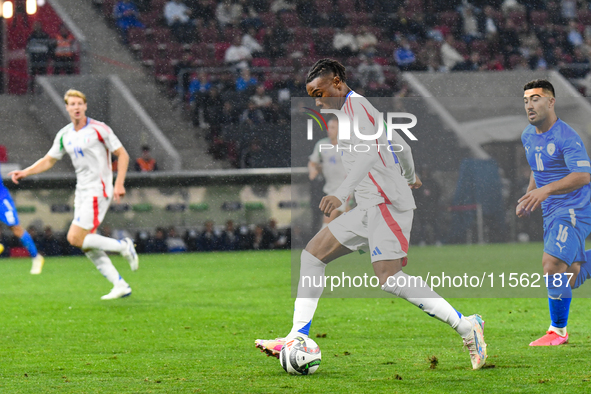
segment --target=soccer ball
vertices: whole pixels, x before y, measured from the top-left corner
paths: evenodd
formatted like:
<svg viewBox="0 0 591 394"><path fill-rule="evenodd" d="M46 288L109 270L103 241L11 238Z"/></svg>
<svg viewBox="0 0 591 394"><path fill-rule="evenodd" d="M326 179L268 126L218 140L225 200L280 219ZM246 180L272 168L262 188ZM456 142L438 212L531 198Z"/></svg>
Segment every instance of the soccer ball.
<svg viewBox="0 0 591 394"><path fill-rule="evenodd" d="M315 341L309 338L299 336L287 342L283 347L280 354L280 361L281 365L285 371L291 374L302 375L311 375L318 369L321 361L321 352Z"/></svg>

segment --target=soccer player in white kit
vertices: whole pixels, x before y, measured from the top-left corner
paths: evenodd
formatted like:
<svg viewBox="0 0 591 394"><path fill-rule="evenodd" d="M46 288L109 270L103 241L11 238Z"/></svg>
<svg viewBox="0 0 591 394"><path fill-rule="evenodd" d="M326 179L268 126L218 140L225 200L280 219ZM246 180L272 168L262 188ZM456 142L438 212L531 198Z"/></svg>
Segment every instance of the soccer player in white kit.
<svg viewBox="0 0 591 394"><path fill-rule="evenodd" d="M351 129L350 139L339 139L339 149L343 152L342 161L348 176L334 194L323 197L319 207L326 215L341 206L350 193L355 192L357 207L334 220L308 243L301 255L300 279L295 304L292 329L286 337L273 340L256 340L254 344L268 355L278 357L282 347L286 342L298 336L308 336L313 316L324 288L325 268L326 264L342 256L369 245L373 269L383 290L404 299L417 306L428 314L450 325L462 338L469 351L473 369L480 369L486 362L486 346L483 335L484 323L479 315L465 317L436 293L420 278L413 279L402 271L403 263L406 259L415 205L411 189L420 187L421 183L414 173L414 165L410 148L396 132L392 133L392 142L388 141L385 131L376 141L361 140ZM367 99L351 90L347 85L345 67L338 62L330 59L321 59L313 66L307 75L306 86L308 94L316 99L316 105L324 109L340 109L348 116L352 128L355 118L359 123L359 131L367 136L376 134L378 125L379 113ZM385 147L396 143L404 149L395 153ZM366 144L370 149L354 147ZM304 281L303 276L313 280Z"/></svg>
<svg viewBox="0 0 591 394"><path fill-rule="evenodd" d="M101 298L106 300L125 297L131 294L131 288L118 272L105 252L119 252L129 263L133 272L138 269L139 261L133 242L129 237L121 241L99 235L95 233L104 218L112 198L117 202L126 194L124 183L129 161L129 155L109 126L86 116L87 104L86 96L82 92L71 89L66 92L64 99L71 122L59 131L49 152L42 158L26 169L9 173L14 183L25 177L47 171L67 153L71 158L77 177L74 218L67 235L68 242L73 246L81 248L98 269L113 285L111 292ZM111 167L111 153L118 157L117 178L113 187L113 175Z"/></svg>
<svg viewBox="0 0 591 394"><path fill-rule="evenodd" d="M325 195L332 195L338 188L346 177L346 173L341 160L341 153L337 150L338 120L332 117L327 123L327 133L328 137L320 139L315 145L313 152L309 157L308 167L310 180L316 179L321 171L325 181L323 191ZM327 226L330 222L343 213L346 209L347 201L338 208L333 210L329 217L324 215L322 229ZM330 144L333 148L329 148Z"/></svg>

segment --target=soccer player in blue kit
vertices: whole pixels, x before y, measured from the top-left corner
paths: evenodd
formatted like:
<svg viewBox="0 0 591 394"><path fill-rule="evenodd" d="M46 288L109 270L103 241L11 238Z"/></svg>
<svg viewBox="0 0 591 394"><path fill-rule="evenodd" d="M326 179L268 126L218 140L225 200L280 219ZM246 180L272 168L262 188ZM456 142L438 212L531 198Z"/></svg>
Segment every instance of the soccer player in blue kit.
<svg viewBox="0 0 591 394"><path fill-rule="evenodd" d="M589 266L585 254L585 240L591 231L591 189L589 184L591 179L591 164L585 147L580 137L574 129L557 117L555 110L555 90L548 80L537 79L524 85L524 105L530 125L526 127L522 134L522 141L528 162L532 169L527 193L519 199L516 209L517 216L524 217L541 206L543 215L544 236L543 271L547 278L545 282L547 286L551 324L545 335L529 344L531 346L552 346L568 343L567 324L573 288L580 286L589 276Z"/></svg>
<svg viewBox="0 0 591 394"><path fill-rule="evenodd" d="M29 233L20 225L18 216L15 205L8 190L4 185L0 177L0 221L7 225L14 235L19 238L24 247L27 249L32 259L32 267L30 273L33 274L40 274L44 263L44 259L42 255L38 253L37 249L33 240Z"/></svg>

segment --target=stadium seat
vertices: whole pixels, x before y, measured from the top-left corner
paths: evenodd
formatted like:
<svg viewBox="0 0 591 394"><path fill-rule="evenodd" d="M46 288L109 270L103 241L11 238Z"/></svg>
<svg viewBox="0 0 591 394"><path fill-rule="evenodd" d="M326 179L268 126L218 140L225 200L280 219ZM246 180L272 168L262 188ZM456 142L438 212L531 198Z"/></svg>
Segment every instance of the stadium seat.
<svg viewBox="0 0 591 394"><path fill-rule="evenodd" d="M424 11L424 4L423 0L407 0L406 2L405 9L407 12L418 13L423 13Z"/></svg>
<svg viewBox="0 0 591 394"><path fill-rule="evenodd" d="M356 12L358 13L350 13L347 18L349 22L350 25L357 26L366 25L370 25L371 21L371 17L370 14L365 13L361 12Z"/></svg>
<svg viewBox="0 0 591 394"><path fill-rule="evenodd" d="M508 14L507 18L512 20L515 25L520 25L526 23L527 19L525 11L512 11Z"/></svg>
<svg viewBox="0 0 591 394"><path fill-rule="evenodd" d="M199 35L202 43L212 43L217 42L219 41L218 36L218 32L216 28L204 28L199 31Z"/></svg>
<svg viewBox="0 0 591 394"><path fill-rule="evenodd" d="M383 66L387 66L388 64L388 58L384 57L374 57L374 61L378 64Z"/></svg>
<svg viewBox="0 0 591 394"><path fill-rule="evenodd" d="M182 59L185 50L183 44L182 44L175 42L171 42L173 43L168 44L166 51L166 58L168 59L174 64L180 60Z"/></svg>
<svg viewBox="0 0 591 394"><path fill-rule="evenodd" d="M152 36L152 41L158 44L159 48L164 49L170 44L173 42L172 35L170 30L171 29L162 27L163 28L157 28L153 29Z"/></svg>
<svg viewBox="0 0 591 394"><path fill-rule="evenodd" d="M114 7L118 0L103 0L103 2L101 8L104 15L107 19L107 20L112 21L113 19L113 15Z"/></svg>
<svg viewBox="0 0 591 394"><path fill-rule="evenodd" d="M141 53L142 63L147 66L152 66L154 65L154 61L159 55L160 50L159 49L158 44L157 44L153 42L150 42L144 46L141 51Z"/></svg>
<svg viewBox="0 0 591 394"><path fill-rule="evenodd" d="M482 56L488 56L489 52L488 44L486 41L482 40L476 40L471 43L471 51L473 52L477 52Z"/></svg>
<svg viewBox="0 0 591 394"><path fill-rule="evenodd" d="M328 11L333 9L333 5L331 0L315 0L314 2L316 10L324 10L328 12Z"/></svg>
<svg viewBox="0 0 591 394"><path fill-rule="evenodd" d="M165 26L164 18L162 9L152 8L152 11L140 14L139 18L142 23L148 28L152 28L163 27Z"/></svg>
<svg viewBox="0 0 591 394"><path fill-rule="evenodd" d="M271 67L271 63L269 59L267 58L253 58L251 63L252 67Z"/></svg>
<svg viewBox="0 0 591 394"><path fill-rule="evenodd" d="M242 32L240 29L236 28L225 28L222 34L222 37L223 41L232 43L234 39L236 37L242 37Z"/></svg>
<svg viewBox="0 0 591 394"><path fill-rule="evenodd" d="M355 0L338 0L338 9L341 13L345 14L354 13L356 12L355 4Z"/></svg>
<svg viewBox="0 0 591 394"><path fill-rule="evenodd" d="M146 44L145 29L133 27L128 29L128 39L130 48L134 51L140 51L145 44Z"/></svg>
<svg viewBox="0 0 591 394"><path fill-rule="evenodd" d="M157 81L162 83L171 82L176 82L174 74L174 68L171 63L169 59L163 58L156 58L154 61L154 74Z"/></svg>
<svg viewBox="0 0 591 394"><path fill-rule="evenodd" d="M534 10L533 12L532 10L530 16L531 20L531 24L535 27L541 27L545 25L548 18L548 13L545 11L538 11Z"/></svg>
<svg viewBox="0 0 591 394"><path fill-rule="evenodd" d="M7 163L8 161L8 157L7 150L6 146L2 145L0 145L0 163Z"/></svg>
<svg viewBox="0 0 591 394"><path fill-rule="evenodd" d="M293 12L284 12L280 14L280 19L284 26L288 28L295 28L301 26L301 24L298 16L297 13Z"/></svg>
<svg viewBox="0 0 591 394"><path fill-rule="evenodd" d="M580 23L587 26L587 25L591 25L591 10L579 10L577 16L578 14L578 19L579 23Z"/></svg>
<svg viewBox="0 0 591 394"><path fill-rule="evenodd" d="M11 247L10 250L10 257L30 257L30 255L26 248L21 246L17 246L19 247Z"/></svg>
<svg viewBox="0 0 591 394"><path fill-rule="evenodd" d="M284 58L279 58L275 60L274 65L276 67L293 67L293 59L288 57L282 57Z"/></svg>
<svg viewBox="0 0 591 394"><path fill-rule="evenodd" d="M226 50L231 46L231 44L226 42L218 42L214 44L214 47L215 59L219 61L223 61L224 59Z"/></svg>
<svg viewBox="0 0 591 394"><path fill-rule="evenodd" d="M275 27L276 23L276 18L274 13L270 12L265 12L267 13L260 13L259 16L265 27L272 29Z"/></svg>
<svg viewBox="0 0 591 394"><path fill-rule="evenodd" d="M449 27L450 29L454 29L460 22L460 14L454 11L446 11L439 14L439 23L442 25Z"/></svg>
<svg viewBox="0 0 591 394"><path fill-rule="evenodd" d="M305 27L298 27L293 29L293 34L295 43L296 42L304 43L313 42L314 40L313 31L309 28Z"/></svg>

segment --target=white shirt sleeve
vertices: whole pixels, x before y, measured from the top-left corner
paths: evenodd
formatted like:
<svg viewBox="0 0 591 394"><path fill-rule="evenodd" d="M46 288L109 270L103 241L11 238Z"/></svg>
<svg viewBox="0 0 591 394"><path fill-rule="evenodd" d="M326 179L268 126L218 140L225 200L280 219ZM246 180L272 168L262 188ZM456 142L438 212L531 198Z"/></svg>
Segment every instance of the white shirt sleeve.
<svg viewBox="0 0 591 394"><path fill-rule="evenodd" d="M106 135L102 135L105 142L105 145L109 151L113 152L122 147L122 144L118 138L114 133L111 128L107 126L106 128L107 130Z"/></svg>
<svg viewBox="0 0 591 394"><path fill-rule="evenodd" d="M62 159L65 152L63 141L63 137L64 133L60 131L56 136L55 138L52 146L48 152L47 155L58 160Z"/></svg>
<svg viewBox="0 0 591 394"><path fill-rule="evenodd" d="M411 149L405 140L400 136L396 130L393 130L392 135L392 145L397 144L402 146L402 151L395 153L403 170L403 175L407 181L409 185L414 184L416 180L414 162Z"/></svg>

